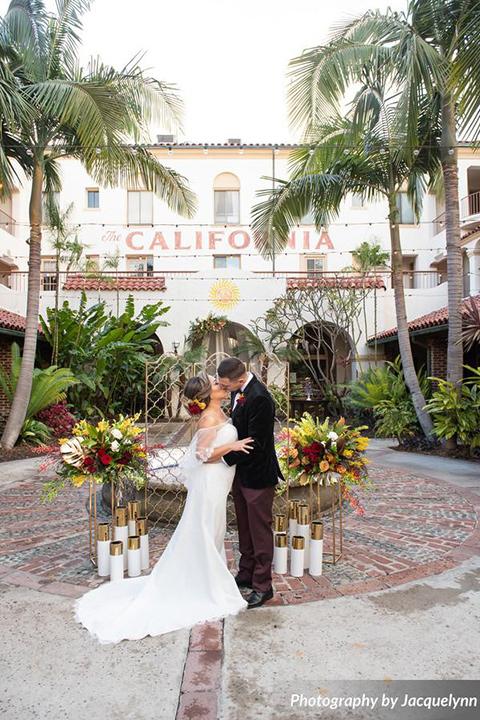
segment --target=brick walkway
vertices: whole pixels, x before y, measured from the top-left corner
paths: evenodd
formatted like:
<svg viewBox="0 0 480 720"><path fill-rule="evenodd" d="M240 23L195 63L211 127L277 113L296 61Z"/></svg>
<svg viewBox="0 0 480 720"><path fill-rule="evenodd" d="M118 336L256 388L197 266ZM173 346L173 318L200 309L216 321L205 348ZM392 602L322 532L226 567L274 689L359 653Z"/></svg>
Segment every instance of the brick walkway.
<svg viewBox="0 0 480 720"><path fill-rule="evenodd" d="M344 505L343 515L344 535L344 555L336 565L325 564L323 576L314 578L307 574L302 578L274 575L275 596L266 606L285 605L358 594L384 589L444 571L480 552L480 529L477 523L477 514L480 510L480 495L439 480L376 466L371 466L372 491L364 493L361 499L366 515L360 516ZM42 505L39 499L42 479L36 478L9 486L1 491L0 574L3 582L75 598L104 581L96 576L88 558L86 490L65 489L59 500L50 505ZM216 719L223 649L223 621L196 626L191 632L189 650L185 664L176 720ZM151 531L151 564L155 563L169 536L166 532ZM236 540L226 540L227 559L231 570L235 571L238 552ZM329 550L329 520L325 524L325 550Z"/></svg>

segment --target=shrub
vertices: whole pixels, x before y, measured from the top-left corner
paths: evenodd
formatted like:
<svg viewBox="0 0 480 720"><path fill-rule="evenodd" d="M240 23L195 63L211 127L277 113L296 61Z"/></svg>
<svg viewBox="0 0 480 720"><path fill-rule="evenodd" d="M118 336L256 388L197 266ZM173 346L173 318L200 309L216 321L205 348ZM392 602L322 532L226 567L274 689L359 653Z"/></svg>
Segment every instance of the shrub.
<svg viewBox="0 0 480 720"><path fill-rule="evenodd" d="M51 405L37 414L37 418L51 430L53 436L57 438L64 437L71 435L72 428L76 425L77 420L68 409L66 401L62 401Z"/></svg>
<svg viewBox="0 0 480 720"><path fill-rule="evenodd" d="M462 382L460 395L456 386L445 380L437 378L431 378L437 381L438 386L426 406L432 417L434 424L434 431L438 438L450 439L456 436L461 444L469 448L472 454L480 445L480 367L476 369L469 366L463 366L475 374Z"/></svg>

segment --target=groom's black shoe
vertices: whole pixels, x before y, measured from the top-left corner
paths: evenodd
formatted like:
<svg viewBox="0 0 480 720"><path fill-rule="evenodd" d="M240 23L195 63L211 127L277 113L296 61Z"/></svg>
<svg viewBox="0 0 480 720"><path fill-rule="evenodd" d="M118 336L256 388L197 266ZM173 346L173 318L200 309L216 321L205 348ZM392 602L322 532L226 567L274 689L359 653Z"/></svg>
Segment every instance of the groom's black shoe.
<svg viewBox="0 0 480 720"><path fill-rule="evenodd" d="M247 589L251 589L252 587L252 582L247 581L239 578L237 576L234 578L237 585L240 590Z"/></svg>
<svg viewBox="0 0 480 720"><path fill-rule="evenodd" d="M274 594L273 590L271 587L269 591L263 592L254 591L246 598L248 605L248 609L253 608L259 607L269 600L273 598Z"/></svg>

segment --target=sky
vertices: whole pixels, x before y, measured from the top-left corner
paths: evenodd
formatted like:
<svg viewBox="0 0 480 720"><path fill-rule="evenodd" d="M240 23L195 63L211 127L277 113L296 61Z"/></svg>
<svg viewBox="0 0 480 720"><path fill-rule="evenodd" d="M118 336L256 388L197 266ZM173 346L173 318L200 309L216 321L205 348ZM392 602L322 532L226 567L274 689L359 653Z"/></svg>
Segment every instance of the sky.
<svg viewBox="0 0 480 720"><path fill-rule="evenodd" d="M299 141L298 133L289 127L286 98L288 62L306 49L325 43L333 25L360 14L369 9L385 9L389 6L396 10L406 10L407 0L168 0L93 0L91 9L84 17L84 30L82 34L81 62L85 65L91 55L98 56L106 63L120 69L139 52L147 51L140 65L153 77L178 86L185 107L183 132L176 132L178 141L217 143L236 137L247 143L274 143ZM152 140L156 140L156 133L166 132L166 128L156 127L152 129ZM0 0L0 15L6 12L9 2ZM45 0L46 8L55 10L55 0Z"/></svg>

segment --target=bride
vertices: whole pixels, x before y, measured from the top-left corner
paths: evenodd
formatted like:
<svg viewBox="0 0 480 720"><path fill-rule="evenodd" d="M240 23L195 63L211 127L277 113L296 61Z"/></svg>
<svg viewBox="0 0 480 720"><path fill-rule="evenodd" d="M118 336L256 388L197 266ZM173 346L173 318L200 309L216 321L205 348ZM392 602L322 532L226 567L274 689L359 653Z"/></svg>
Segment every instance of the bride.
<svg viewBox="0 0 480 720"><path fill-rule="evenodd" d="M238 440L236 430L221 408L221 404L227 393L212 377L203 372L185 383L182 399L190 413L200 417L198 429L193 438L180 465L187 490L187 499L181 519L167 546L150 575L107 583L87 593L76 601L74 607L75 618L102 644L119 642L124 639L139 639L149 635L154 636L237 613L248 607L227 567L224 547L227 496L233 482L236 467L228 467L220 458L231 451L248 452L251 448L251 438Z"/></svg>

